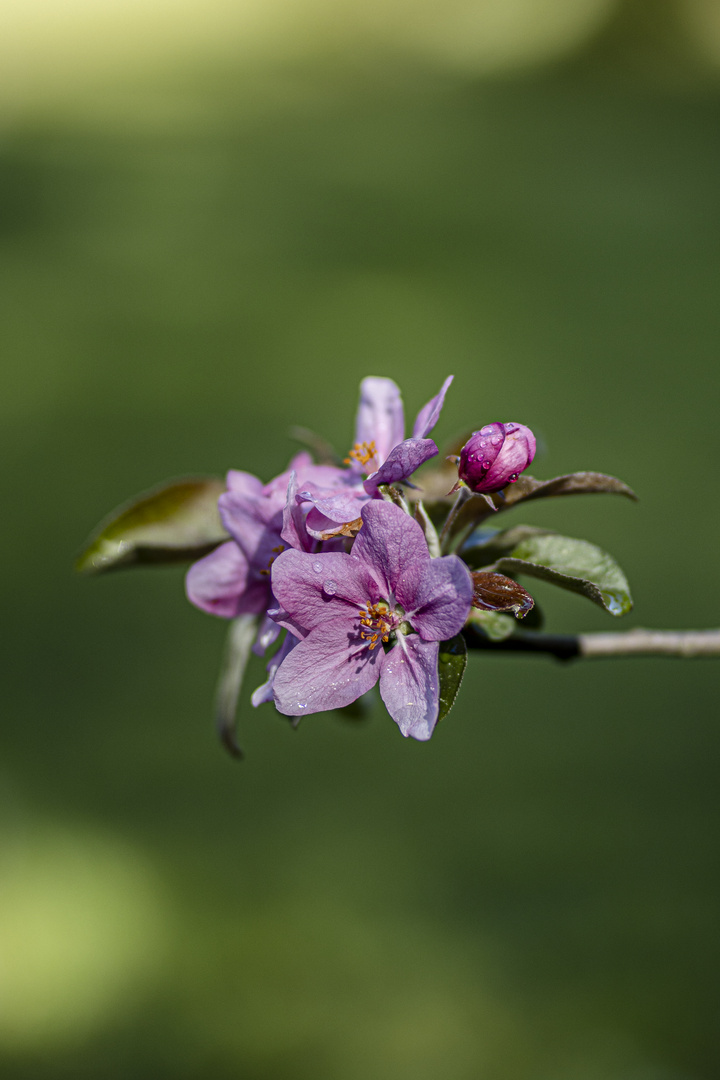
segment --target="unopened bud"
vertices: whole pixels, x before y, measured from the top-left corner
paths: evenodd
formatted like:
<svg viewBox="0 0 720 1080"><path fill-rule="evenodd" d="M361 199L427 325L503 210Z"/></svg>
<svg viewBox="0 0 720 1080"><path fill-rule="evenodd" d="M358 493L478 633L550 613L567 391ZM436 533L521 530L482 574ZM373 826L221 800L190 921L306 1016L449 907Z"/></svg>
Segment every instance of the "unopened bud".
<svg viewBox="0 0 720 1080"><path fill-rule="evenodd" d="M530 429L521 423L490 423L473 434L461 451L458 470L459 476L474 493L489 493L498 491L517 480L520 473L529 466L534 457L536 449L535 437Z"/></svg>

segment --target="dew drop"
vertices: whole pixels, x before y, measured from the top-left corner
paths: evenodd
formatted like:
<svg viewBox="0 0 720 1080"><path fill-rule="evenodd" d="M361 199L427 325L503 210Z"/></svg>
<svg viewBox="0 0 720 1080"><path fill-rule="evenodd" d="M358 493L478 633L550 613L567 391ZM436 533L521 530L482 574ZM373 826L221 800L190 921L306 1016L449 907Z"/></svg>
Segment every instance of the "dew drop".
<svg viewBox="0 0 720 1080"><path fill-rule="evenodd" d="M518 474L514 473L510 475L508 479L510 483L512 483L516 482L518 478Z"/></svg>
<svg viewBox="0 0 720 1080"><path fill-rule="evenodd" d="M322 570L322 564L319 562L315 562L311 565L313 565L313 569L316 573L320 573Z"/></svg>
<svg viewBox="0 0 720 1080"><path fill-rule="evenodd" d="M497 446L501 444L503 440L501 435L496 434L492 436L491 441L492 445Z"/></svg>
<svg viewBox="0 0 720 1080"><path fill-rule="evenodd" d="M493 429L493 425L487 425L481 429L480 434L483 435L487 435L491 433Z"/></svg>
<svg viewBox="0 0 720 1080"><path fill-rule="evenodd" d="M510 433L516 430L517 425L513 423L509 423L504 425L506 433Z"/></svg>
<svg viewBox="0 0 720 1080"><path fill-rule="evenodd" d="M296 707L300 709L304 709L307 708L307 703L302 703L298 702L296 706Z"/></svg>
<svg viewBox="0 0 720 1080"><path fill-rule="evenodd" d="M488 460L483 460L482 464L482 468L486 470L490 468L491 464L492 463Z"/></svg>
<svg viewBox="0 0 720 1080"><path fill-rule="evenodd" d="M481 448L485 448L487 445L487 440L485 439L481 439L479 444Z"/></svg>
<svg viewBox="0 0 720 1080"><path fill-rule="evenodd" d="M323 584L322 589L325 594L332 597L336 594L338 588L336 582L332 580L326 580Z"/></svg>

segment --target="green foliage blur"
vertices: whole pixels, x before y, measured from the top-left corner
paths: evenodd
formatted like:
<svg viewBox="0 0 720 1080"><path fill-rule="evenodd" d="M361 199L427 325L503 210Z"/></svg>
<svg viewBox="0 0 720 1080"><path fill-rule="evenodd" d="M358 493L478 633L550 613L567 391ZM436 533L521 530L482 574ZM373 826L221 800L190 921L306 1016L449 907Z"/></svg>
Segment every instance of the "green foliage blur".
<svg viewBox="0 0 720 1080"><path fill-rule="evenodd" d="M185 602L182 569L138 569L87 580L72 576L73 559L93 526L118 503L168 477L242 468L270 479L297 449L286 433L297 423L316 430L345 452L351 439L358 381L369 373L397 379L411 417L451 372L456 376L436 438L441 442L493 420L524 422L539 435L536 477L590 468L620 476L641 495L638 506L605 495L532 504L507 516L596 542L616 556L634 586L635 613L615 621L586 601L528 581L554 631L718 625L717 358L720 335L720 88L715 70L640 3L615 5L603 24L550 60L477 74L379 43L246 66L228 57L116 78L104 105L90 85L75 105L12 107L0 141L0 259L4 370L0 435L5 514L0 573L5 630L0 772L0 1071L6 1080L241 1078L247 1080L708 1080L718 1076L717 662L639 659L564 665L536 658L473 656L458 703L428 745L405 741L379 705L363 720L310 716L296 731L270 707L240 709L244 763L233 762L215 741L210 708L226 627ZM262 663L253 661L248 688L262 682Z"/></svg>

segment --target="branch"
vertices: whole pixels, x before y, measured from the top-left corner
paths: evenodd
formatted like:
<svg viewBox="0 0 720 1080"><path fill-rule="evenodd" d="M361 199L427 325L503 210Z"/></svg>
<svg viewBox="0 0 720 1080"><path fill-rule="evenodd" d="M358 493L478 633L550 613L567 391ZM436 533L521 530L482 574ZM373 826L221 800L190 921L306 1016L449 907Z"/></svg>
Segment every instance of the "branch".
<svg viewBox="0 0 720 1080"><path fill-rule="evenodd" d="M720 629L697 631L662 631L639 629L624 632L569 635L557 635L519 630L506 640L493 642L483 637L469 626L463 632L469 649L505 652L520 652L552 655L561 660L660 655L685 658L720 657Z"/></svg>

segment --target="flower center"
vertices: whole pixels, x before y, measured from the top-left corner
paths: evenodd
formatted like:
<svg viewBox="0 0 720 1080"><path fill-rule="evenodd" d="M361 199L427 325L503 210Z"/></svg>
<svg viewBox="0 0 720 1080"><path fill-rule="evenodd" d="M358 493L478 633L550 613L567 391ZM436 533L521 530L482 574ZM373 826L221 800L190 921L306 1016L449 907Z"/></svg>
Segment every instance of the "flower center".
<svg viewBox="0 0 720 1080"><path fill-rule="evenodd" d="M391 611L387 603L383 601L372 604L368 600L364 610L360 609L359 614L361 626L360 638L368 643L368 647L371 651L381 642L388 642L390 633L397 628L399 620L395 612Z"/></svg>
<svg viewBox="0 0 720 1080"><path fill-rule="evenodd" d="M349 452L349 456L343 460L345 464L350 465L354 462L362 466L366 465L375 458L377 453L375 441L374 440L369 443L365 442L361 443L355 443L353 447Z"/></svg>

